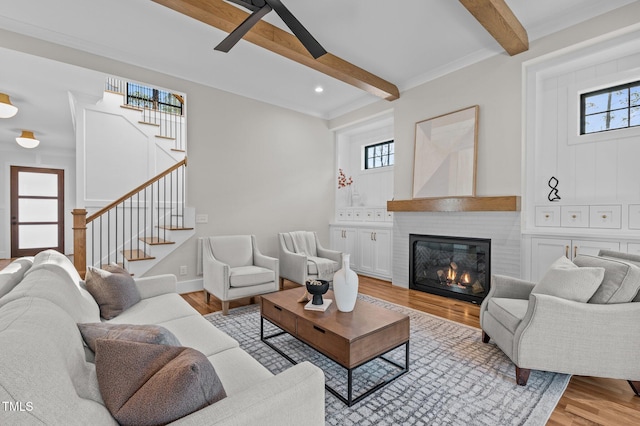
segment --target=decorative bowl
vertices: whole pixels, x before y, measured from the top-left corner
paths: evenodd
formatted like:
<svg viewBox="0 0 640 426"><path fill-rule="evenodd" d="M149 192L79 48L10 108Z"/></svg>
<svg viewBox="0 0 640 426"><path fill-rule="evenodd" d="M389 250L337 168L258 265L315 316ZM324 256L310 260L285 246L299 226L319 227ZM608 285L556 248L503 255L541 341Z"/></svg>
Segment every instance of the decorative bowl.
<svg viewBox="0 0 640 426"><path fill-rule="evenodd" d="M312 304L315 305L323 305L323 300L322 295L326 293L329 288L329 281L323 280L306 280L306 288L309 294L313 295Z"/></svg>

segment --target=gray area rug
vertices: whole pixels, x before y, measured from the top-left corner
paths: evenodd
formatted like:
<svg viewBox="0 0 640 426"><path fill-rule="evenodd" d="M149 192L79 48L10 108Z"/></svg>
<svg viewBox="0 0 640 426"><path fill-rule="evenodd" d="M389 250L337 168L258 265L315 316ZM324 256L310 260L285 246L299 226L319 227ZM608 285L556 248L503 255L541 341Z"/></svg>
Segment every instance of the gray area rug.
<svg viewBox="0 0 640 426"><path fill-rule="evenodd" d="M514 379L515 369L512 363L494 344L482 344L480 330L364 295L358 295L360 299L409 315L411 324L410 349L410 371L349 408L329 392L325 392L326 425L544 425L568 385L570 375L532 371L526 387L517 386ZM258 304L234 309L225 317L219 312L204 316L213 324L237 340L242 348L275 374L291 367L291 363L260 341L260 317ZM308 360L323 369L327 383L346 396L347 370L287 334L271 340L278 347L298 362ZM354 397L372 385L394 374L398 370L385 362L377 360L354 369ZM404 346L389 353L387 357L404 365ZM265 320L265 335L279 330Z"/></svg>

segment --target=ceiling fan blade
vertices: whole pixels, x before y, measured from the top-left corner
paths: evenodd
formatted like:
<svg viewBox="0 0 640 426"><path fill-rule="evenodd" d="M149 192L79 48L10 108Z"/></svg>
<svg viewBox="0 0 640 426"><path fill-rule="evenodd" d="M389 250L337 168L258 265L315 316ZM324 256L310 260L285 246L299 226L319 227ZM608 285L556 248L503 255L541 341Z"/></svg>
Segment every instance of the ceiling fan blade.
<svg viewBox="0 0 640 426"><path fill-rule="evenodd" d="M257 22L261 20L261 18L273 9L266 3L262 8L256 10L250 15L234 30L214 48L214 50L228 52Z"/></svg>
<svg viewBox="0 0 640 426"><path fill-rule="evenodd" d="M306 29L284 5L280 0L264 0L279 16L301 42L313 57L316 59L328 53L311 34Z"/></svg>

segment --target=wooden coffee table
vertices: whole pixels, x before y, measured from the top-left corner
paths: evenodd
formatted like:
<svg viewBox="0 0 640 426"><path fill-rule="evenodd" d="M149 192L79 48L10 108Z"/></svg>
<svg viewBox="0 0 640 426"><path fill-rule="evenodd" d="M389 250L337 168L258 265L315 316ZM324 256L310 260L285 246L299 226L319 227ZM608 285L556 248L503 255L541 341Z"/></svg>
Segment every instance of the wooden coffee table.
<svg viewBox="0 0 640 426"><path fill-rule="evenodd" d="M409 371L409 316L363 301L358 299L354 310L348 314L337 310L334 296L331 290L323 297L334 300L330 307L324 312L304 310L305 303L296 302L305 292L305 287L301 287L261 296L261 340L295 365L296 361L268 340L286 333L298 339L337 363L347 370L347 393L346 398L327 384L325 388L349 406L354 404L405 373ZM354 369L376 358L380 358L398 368L397 374L377 384L360 395L354 398L352 394L352 381ZM405 346L405 365L401 365L382 356L403 345ZM264 319L283 330L268 336L264 335Z"/></svg>

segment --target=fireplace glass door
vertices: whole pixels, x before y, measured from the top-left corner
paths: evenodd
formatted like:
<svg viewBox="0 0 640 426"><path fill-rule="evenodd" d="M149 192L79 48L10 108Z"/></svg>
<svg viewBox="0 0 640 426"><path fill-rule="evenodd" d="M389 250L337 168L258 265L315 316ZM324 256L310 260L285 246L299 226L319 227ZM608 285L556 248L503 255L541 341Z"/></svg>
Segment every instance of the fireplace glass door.
<svg viewBox="0 0 640 426"><path fill-rule="evenodd" d="M422 235L410 234L410 288L480 304L489 291L490 281L490 240L485 239Z"/></svg>

